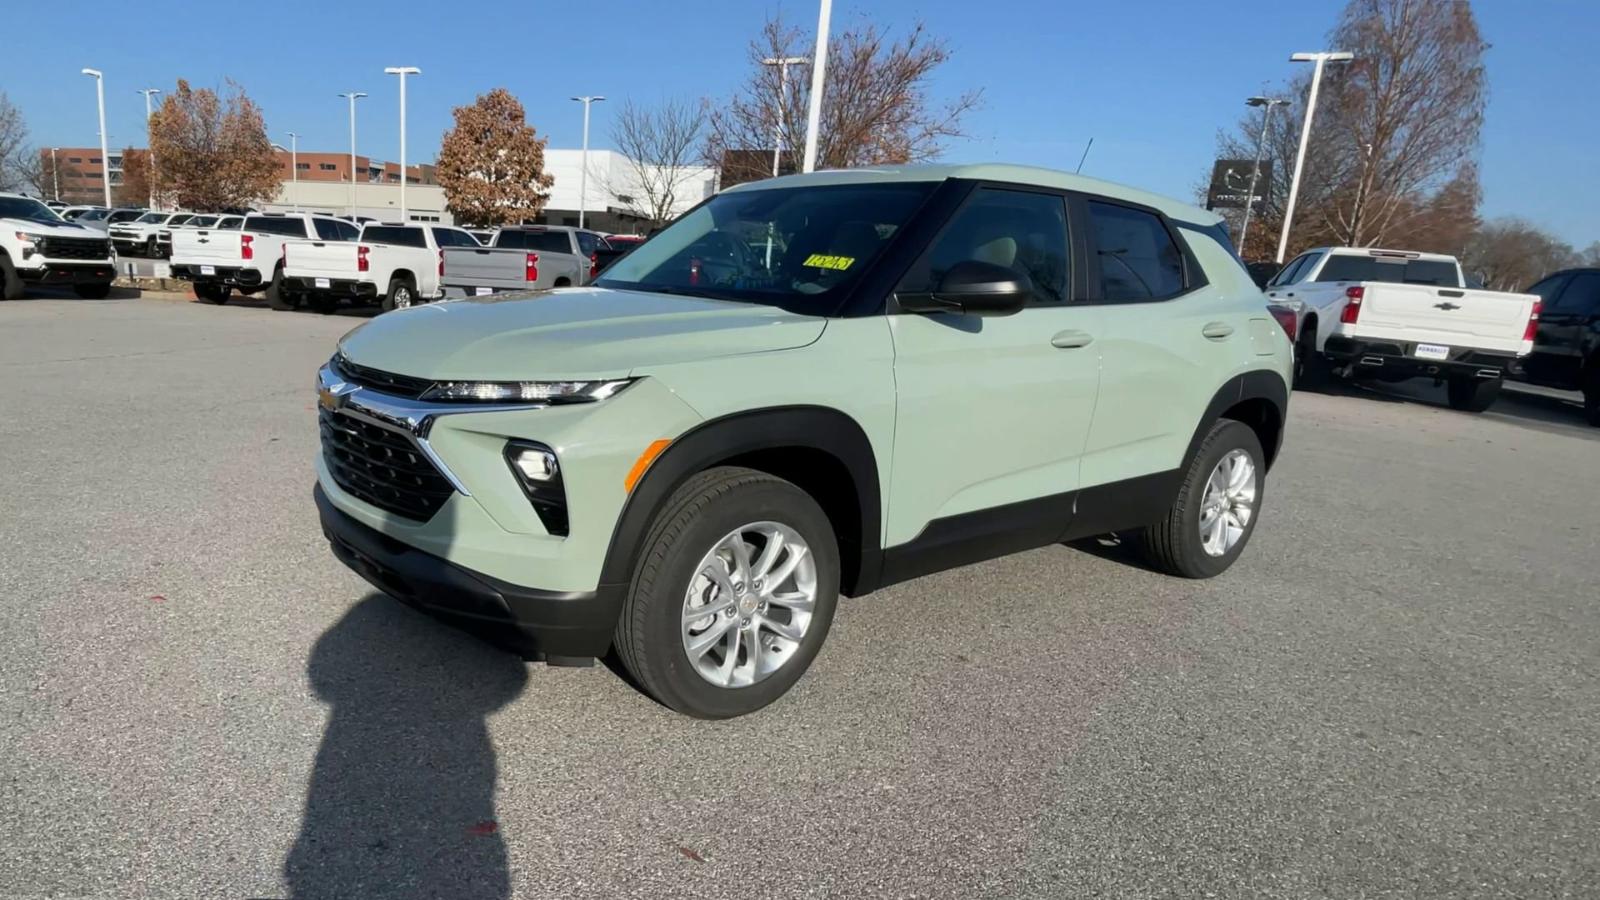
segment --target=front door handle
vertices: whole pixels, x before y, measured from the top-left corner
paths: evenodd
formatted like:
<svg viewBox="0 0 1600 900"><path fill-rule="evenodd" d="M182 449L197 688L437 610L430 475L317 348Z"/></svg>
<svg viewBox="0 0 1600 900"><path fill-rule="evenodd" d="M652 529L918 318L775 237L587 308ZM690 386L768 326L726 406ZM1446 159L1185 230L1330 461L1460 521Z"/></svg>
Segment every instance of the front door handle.
<svg viewBox="0 0 1600 900"><path fill-rule="evenodd" d="M1214 340L1223 340L1230 336L1234 330L1232 326L1221 322L1212 322L1206 324L1202 329L1202 333L1206 338Z"/></svg>
<svg viewBox="0 0 1600 900"><path fill-rule="evenodd" d="M1056 333L1051 340L1051 346L1062 349L1071 349L1085 347L1093 341L1092 335L1082 331L1069 329Z"/></svg>

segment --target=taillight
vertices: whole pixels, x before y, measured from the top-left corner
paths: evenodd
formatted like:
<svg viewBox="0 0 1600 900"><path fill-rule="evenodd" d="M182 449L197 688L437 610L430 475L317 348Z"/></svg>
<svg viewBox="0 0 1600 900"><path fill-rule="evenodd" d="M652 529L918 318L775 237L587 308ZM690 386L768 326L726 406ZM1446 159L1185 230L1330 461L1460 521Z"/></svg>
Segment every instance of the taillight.
<svg viewBox="0 0 1600 900"><path fill-rule="evenodd" d="M525 280L530 283L536 282L538 278L538 254L530 252L526 254L525 261Z"/></svg>
<svg viewBox="0 0 1600 900"><path fill-rule="evenodd" d="M597 276L598 268L597 253L592 252L589 258L590 263L591 263L588 276L591 281Z"/></svg>
<svg viewBox="0 0 1600 900"><path fill-rule="evenodd" d="M1535 340L1537 331L1538 322L1542 309L1542 300L1535 300L1528 320L1526 324L1524 334L1522 340L1531 342Z"/></svg>
<svg viewBox="0 0 1600 900"><path fill-rule="evenodd" d="M1340 323L1345 324L1355 324L1358 320L1364 296L1364 286L1353 286L1345 289L1346 304L1340 315Z"/></svg>
<svg viewBox="0 0 1600 900"><path fill-rule="evenodd" d="M1268 306L1269 314L1279 323L1291 342L1297 340L1298 318L1296 312L1292 309L1280 305L1272 304Z"/></svg>
<svg viewBox="0 0 1600 900"><path fill-rule="evenodd" d="M445 273L445 262L443 250L441 249L437 251L438 261L438 275L442 278Z"/></svg>
<svg viewBox="0 0 1600 900"><path fill-rule="evenodd" d="M240 258L243 260L253 260L253 236L248 234L241 235L240 250Z"/></svg>
<svg viewBox="0 0 1600 900"><path fill-rule="evenodd" d="M368 272L370 267L368 256L370 249L368 246L358 245L357 252L357 256L358 272Z"/></svg>
<svg viewBox="0 0 1600 900"><path fill-rule="evenodd" d="M691 258L689 272L689 285L694 286L699 284L701 273L701 260L698 258Z"/></svg>

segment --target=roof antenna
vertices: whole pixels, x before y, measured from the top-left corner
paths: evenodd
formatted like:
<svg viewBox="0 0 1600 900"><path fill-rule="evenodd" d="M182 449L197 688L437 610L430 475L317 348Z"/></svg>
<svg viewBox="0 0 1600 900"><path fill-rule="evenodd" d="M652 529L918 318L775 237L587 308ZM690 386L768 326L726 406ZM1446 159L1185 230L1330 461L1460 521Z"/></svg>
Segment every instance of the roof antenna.
<svg viewBox="0 0 1600 900"><path fill-rule="evenodd" d="M1084 150L1077 167L1075 170L1075 174L1080 173L1083 165L1093 144L1094 138L1091 136Z"/></svg>

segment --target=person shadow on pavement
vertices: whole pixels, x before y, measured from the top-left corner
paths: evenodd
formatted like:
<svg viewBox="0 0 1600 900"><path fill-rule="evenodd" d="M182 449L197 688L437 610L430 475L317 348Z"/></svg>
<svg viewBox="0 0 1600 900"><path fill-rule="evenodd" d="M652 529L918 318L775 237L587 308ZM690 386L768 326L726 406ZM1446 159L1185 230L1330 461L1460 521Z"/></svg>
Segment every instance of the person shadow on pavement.
<svg viewBox="0 0 1600 900"><path fill-rule="evenodd" d="M485 717L518 696L527 683L527 663L375 593L355 605L317 641L309 657L308 674L315 693L331 710L310 780L301 831L284 863L284 876L294 899L392 897L500 900L511 896L509 860L495 815L496 760Z"/></svg>

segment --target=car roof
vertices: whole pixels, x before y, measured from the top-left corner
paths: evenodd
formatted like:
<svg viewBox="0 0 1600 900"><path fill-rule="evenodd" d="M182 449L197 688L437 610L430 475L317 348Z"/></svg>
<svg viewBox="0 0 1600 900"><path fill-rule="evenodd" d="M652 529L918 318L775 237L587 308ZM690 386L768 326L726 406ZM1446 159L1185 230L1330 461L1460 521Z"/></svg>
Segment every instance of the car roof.
<svg viewBox="0 0 1600 900"><path fill-rule="evenodd" d="M775 188L874 183L937 181L952 179L980 180L1092 193L1153 208L1172 218L1203 225L1211 225L1223 220L1220 215L1168 197L1121 184L1046 168L1002 163L888 166L838 170L826 170L749 182L725 189L724 193Z"/></svg>

